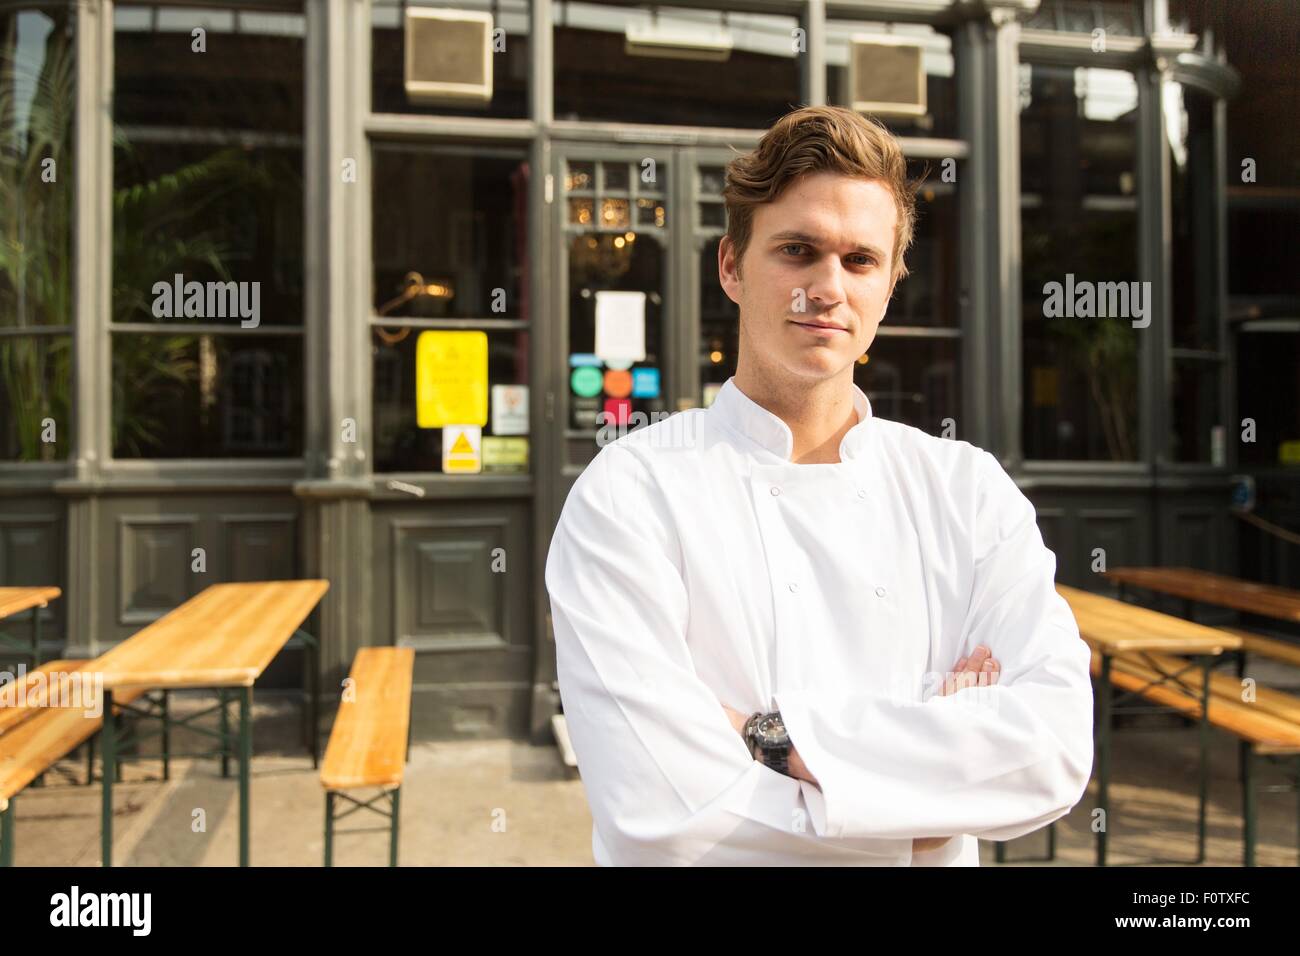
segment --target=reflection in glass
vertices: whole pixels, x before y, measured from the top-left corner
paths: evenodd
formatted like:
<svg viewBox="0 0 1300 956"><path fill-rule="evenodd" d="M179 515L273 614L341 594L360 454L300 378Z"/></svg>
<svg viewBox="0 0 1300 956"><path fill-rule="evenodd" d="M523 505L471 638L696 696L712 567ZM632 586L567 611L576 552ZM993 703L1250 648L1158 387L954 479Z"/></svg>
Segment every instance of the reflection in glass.
<svg viewBox="0 0 1300 956"><path fill-rule="evenodd" d="M946 426L960 421L959 343L952 339L877 336L865 357L854 364L854 380L871 401L873 416L907 424L936 435L944 434Z"/></svg>
<svg viewBox="0 0 1300 956"><path fill-rule="evenodd" d="M390 344L377 337L372 340L373 375L372 382L374 444L374 467L377 472L442 472L442 429L418 427L416 399L416 350L419 332L413 331ZM488 370L489 392L491 385L528 384L529 336L528 330L488 330ZM493 436L492 419L489 413L489 422L482 427L482 436Z"/></svg>
<svg viewBox="0 0 1300 956"><path fill-rule="evenodd" d="M180 335L161 333L114 333L112 337L113 391L112 441L115 458L294 457L301 454L302 391L302 339L296 336Z"/></svg>
<svg viewBox="0 0 1300 956"><path fill-rule="evenodd" d="M527 229L527 161L520 153L477 147L376 143L373 148L374 184L373 236L374 304L376 311L390 305L385 315L430 318L527 318L526 273L528 262ZM418 297L393 305L394 298L401 295L412 270L446 290L446 294ZM579 215L571 205L570 215Z"/></svg>
<svg viewBox="0 0 1300 956"><path fill-rule="evenodd" d="M1213 137L1213 99L1206 94L1168 81L1164 86L1166 128L1171 177L1172 256L1171 291L1173 343L1176 347L1218 349L1219 295Z"/></svg>
<svg viewBox="0 0 1300 956"><path fill-rule="evenodd" d="M1173 372L1169 450L1171 460L1179 462L1193 462L1223 464L1224 460L1214 461L1214 454L1224 455L1224 448L1215 449L1214 435L1217 429L1222 432L1219 404L1221 362L1217 360L1190 360L1174 359Z"/></svg>
<svg viewBox="0 0 1300 956"><path fill-rule="evenodd" d="M1023 438L1026 457L1033 459L1132 461L1138 454L1137 358L1139 338L1131 317L1046 317L1047 284L1130 283L1137 280L1137 203L1135 174L1137 93L1133 75L1123 71L1023 64L1021 70L1021 143L1023 290Z"/></svg>
<svg viewBox="0 0 1300 956"><path fill-rule="evenodd" d="M0 328L31 330L23 334L0 337L0 461L49 461L67 459L72 437L70 390L72 352L70 336L51 332L73 322L72 229L76 175L73 132L76 75L73 8L70 4L38 10L0 10Z"/></svg>

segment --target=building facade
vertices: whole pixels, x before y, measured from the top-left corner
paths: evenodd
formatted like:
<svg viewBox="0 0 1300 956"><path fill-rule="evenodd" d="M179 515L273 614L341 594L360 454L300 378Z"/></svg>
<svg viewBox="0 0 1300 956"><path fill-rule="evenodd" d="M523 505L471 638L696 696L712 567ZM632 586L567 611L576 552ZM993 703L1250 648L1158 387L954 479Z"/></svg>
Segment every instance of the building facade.
<svg viewBox="0 0 1300 956"><path fill-rule="evenodd" d="M716 280L724 164L798 104L849 104L853 38L891 36L920 45L926 110L890 119L922 185L917 242L878 339L854 371L878 414L992 450L1034 501L1062 582L1096 588L1098 564L1187 564L1287 583L1300 573L1285 544L1246 528L1227 510L1231 474L1251 471L1275 522L1300 528L1300 486L1288 443L1300 438L1295 270L1280 258L1234 296L1229 224L1266 252L1297 222L1296 156L1261 142L1256 179L1241 182L1227 118L1247 72L1206 23L1206 3L993 0L677 0L672 6L527 0L444 4L492 15L492 91L486 102L430 105L407 91L403 0L214 0L201 4L0 2L0 136L6 251L0 273L0 584L57 583L65 595L45 612L47 653L92 657L216 581L324 576L332 586L310 626L322 638L325 687L343 678L357 647L396 643L417 649L413 725L417 737L547 736L558 702L542 572L550 536L569 487L601 446L600 411L663 413L705 404L736 366L737 314ZM426 406L430 368L458 376L465 350L485 350L492 410L468 436ZM643 356L630 369L593 360L604 292L636 293ZM1134 295L1123 318L1056 317L1044 304L1050 284L1120 283ZM629 35L642 28L681 37L726 35L726 53L667 58L629 51ZM266 679L271 686L297 682L288 655ZM1229 219L1234 205L1268 224Z"/></svg>

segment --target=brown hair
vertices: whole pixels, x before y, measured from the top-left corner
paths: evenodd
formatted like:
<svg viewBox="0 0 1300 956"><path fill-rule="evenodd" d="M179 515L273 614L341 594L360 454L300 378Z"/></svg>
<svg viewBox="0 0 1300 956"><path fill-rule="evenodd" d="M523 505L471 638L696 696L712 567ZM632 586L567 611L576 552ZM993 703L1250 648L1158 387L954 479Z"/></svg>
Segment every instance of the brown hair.
<svg viewBox="0 0 1300 956"><path fill-rule="evenodd" d="M763 136L754 151L737 157L727 165L724 195L727 217L727 234L735 248L737 271L752 234L753 215L757 206L775 201L787 186L800 175L825 171L879 181L893 194L898 214L893 248L891 281L909 274L903 258L913 239L915 220L915 195L921 180L908 182L905 156L896 138L879 122L848 109L834 106L811 106L794 110L777 121Z"/></svg>

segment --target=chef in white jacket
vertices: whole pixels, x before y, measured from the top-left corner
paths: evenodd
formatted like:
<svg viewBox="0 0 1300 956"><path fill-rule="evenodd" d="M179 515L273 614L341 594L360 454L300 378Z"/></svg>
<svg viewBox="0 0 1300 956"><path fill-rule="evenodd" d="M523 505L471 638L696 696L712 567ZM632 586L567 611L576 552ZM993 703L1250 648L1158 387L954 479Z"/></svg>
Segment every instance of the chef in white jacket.
<svg viewBox="0 0 1300 956"><path fill-rule="evenodd" d="M878 417L853 379L853 365L873 344L912 238L915 205L901 148L884 128L847 109L811 106L786 115L727 170L728 231L719 249L719 280L741 313L738 367L709 408L681 412L605 444L569 492L545 566L564 714L594 820L593 856L601 865L978 865L977 838L1008 841L1066 815L1085 790L1092 764L1092 702L1088 652L1067 604L1054 590L1055 556L1044 546L1031 505L992 455L964 441L942 438Z"/></svg>

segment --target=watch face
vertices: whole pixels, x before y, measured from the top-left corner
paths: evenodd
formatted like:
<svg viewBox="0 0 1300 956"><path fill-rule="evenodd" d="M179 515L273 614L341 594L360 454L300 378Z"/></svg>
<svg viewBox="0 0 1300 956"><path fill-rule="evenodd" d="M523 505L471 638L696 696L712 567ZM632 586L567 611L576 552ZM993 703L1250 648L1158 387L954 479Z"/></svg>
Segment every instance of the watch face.
<svg viewBox="0 0 1300 956"><path fill-rule="evenodd" d="M777 745L784 744L788 739L788 733L778 713L763 717L757 724L756 731L761 742L766 745Z"/></svg>

